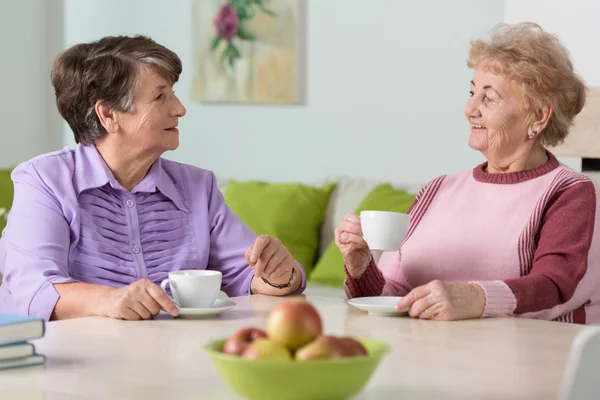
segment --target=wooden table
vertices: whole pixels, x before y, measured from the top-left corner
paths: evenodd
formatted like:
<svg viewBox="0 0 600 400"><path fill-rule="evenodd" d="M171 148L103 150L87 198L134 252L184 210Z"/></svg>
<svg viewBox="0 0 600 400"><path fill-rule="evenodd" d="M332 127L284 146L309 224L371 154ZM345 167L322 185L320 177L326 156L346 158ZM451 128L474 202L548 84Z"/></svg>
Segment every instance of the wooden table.
<svg viewBox="0 0 600 400"><path fill-rule="evenodd" d="M384 358L366 388L354 399L555 399L560 388L571 342L582 326L533 320L510 318L449 322L422 321L404 317L375 317L349 306L344 299L308 295L307 299L313 303L322 315L326 333L369 337L391 343L393 351ZM233 298L238 307L216 318L193 320L175 319L161 313L155 320L130 322L99 318L86 318L48 323L45 337L35 342L38 351L47 356L46 366L0 372L0 391L2 399L162 399L238 399L222 380L201 347L207 341L228 336L242 326L264 326L267 313L283 299L258 295L249 297Z"/></svg>

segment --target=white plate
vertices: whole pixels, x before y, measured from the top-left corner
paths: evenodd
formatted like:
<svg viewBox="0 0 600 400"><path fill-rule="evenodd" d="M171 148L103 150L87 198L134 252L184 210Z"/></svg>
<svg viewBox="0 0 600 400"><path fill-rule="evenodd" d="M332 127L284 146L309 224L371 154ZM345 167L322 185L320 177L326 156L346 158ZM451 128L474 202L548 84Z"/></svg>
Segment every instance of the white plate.
<svg viewBox="0 0 600 400"><path fill-rule="evenodd" d="M377 296L375 297L364 297L349 299L347 303L357 308L368 312L372 315L385 316L393 316L408 315L408 308L403 310L399 310L395 308L396 305L403 297L391 296Z"/></svg>
<svg viewBox="0 0 600 400"><path fill-rule="evenodd" d="M232 309L236 306L236 303L228 299L217 299L212 307L204 308L179 308L179 312L178 317L187 317L210 316L214 316Z"/></svg>

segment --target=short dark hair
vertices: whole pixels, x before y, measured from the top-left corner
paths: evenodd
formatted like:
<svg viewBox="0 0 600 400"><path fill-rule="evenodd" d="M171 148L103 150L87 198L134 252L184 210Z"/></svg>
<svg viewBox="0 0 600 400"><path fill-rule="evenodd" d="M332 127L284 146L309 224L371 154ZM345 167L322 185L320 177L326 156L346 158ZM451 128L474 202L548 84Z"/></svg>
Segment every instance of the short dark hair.
<svg viewBox="0 0 600 400"><path fill-rule="evenodd" d="M133 112L133 92L141 67L146 66L154 68L173 84L177 82L182 70L181 60L174 52L145 36L138 35L133 37L125 36L109 36L93 42L74 45L60 54L53 63L51 75L51 79L55 92L57 108L72 130L77 143L87 144L106 135L106 131L101 124L95 111L95 105L98 100L102 100L108 106L119 112Z"/></svg>

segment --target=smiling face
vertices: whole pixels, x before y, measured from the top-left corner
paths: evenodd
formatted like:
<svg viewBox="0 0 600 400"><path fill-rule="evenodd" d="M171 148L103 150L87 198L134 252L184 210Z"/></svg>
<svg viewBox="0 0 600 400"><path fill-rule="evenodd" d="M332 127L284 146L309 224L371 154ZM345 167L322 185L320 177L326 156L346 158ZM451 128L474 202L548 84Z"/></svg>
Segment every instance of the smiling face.
<svg viewBox="0 0 600 400"><path fill-rule="evenodd" d="M135 148L139 154L157 154L158 156L168 150L175 150L179 144L179 132L177 128L179 118L185 116L186 110L174 93L172 83L153 68L142 67L138 76L136 86L133 92L134 104L133 113L118 113L117 118L121 134L121 145L126 147Z"/></svg>
<svg viewBox="0 0 600 400"><path fill-rule="evenodd" d="M471 134L468 142L470 147L483 153L488 159L492 156L501 158L512 154L519 153L520 148L531 147L531 141L528 137L528 131L529 127L528 114L523 108L516 93L508 80L504 78L481 69L476 69L470 87L470 97L466 104L464 113L471 126Z"/></svg>

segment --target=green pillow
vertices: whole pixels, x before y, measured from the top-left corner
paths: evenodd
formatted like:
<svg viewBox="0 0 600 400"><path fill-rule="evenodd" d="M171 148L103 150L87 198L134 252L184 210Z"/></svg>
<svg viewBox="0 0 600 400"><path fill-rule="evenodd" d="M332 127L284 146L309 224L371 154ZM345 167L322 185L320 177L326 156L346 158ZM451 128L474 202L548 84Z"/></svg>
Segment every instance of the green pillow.
<svg viewBox="0 0 600 400"><path fill-rule="evenodd" d="M406 192L402 190L396 189L391 184L382 184L373 189L363 200L355 211L357 215L364 210L392 211L397 212L406 213L411 205L414 201L415 195ZM342 256L333 239L320 259L309 277L309 281L331 286L342 287L345 277L344 265Z"/></svg>
<svg viewBox="0 0 600 400"><path fill-rule="evenodd" d="M12 167L8 169L0 169L0 208L5 208L7 212L12 206L13 196L14 192L13 185L10 175L12 171ZM5 226L6 222L5 218L0 216L0 235Z"/></svg>
<svg viewBox="0 0 600 400"><path fill-rule="evenodd" d="M258 235L266 234L279 238L288 249L292 255L304 268L307 274L312 270L318 249L320 229L329 199L336 185L330 184L320 187L313 187L300 184L276 184L256 181L242 182L230 181L227 185L224 196L226 202L234 213L238 215L246 225Z"/></svg>

